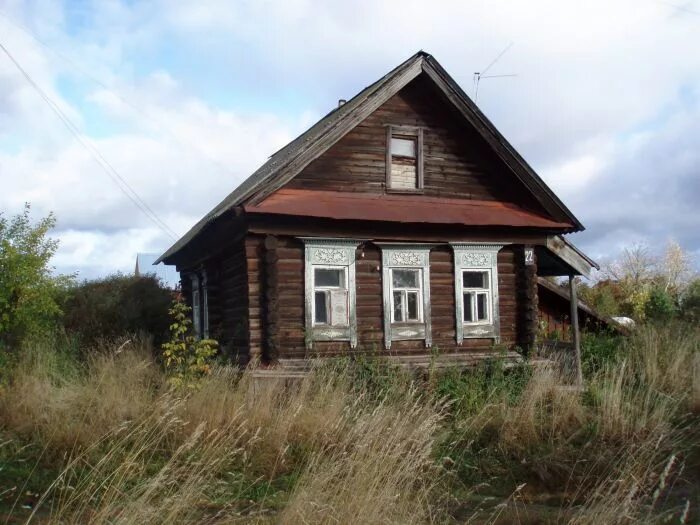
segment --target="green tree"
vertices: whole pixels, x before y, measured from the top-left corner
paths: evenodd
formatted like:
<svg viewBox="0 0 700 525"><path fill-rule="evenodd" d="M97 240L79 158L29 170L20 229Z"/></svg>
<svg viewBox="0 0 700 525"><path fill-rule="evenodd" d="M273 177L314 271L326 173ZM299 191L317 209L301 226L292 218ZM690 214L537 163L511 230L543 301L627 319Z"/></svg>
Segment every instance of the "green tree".
<svg viewBox="0 0 700 525"><path fill-rule="evenodd" d="M676 312L676 309L672 298L669 293L662 288L658 287L653 287L649 293L648 298L644 306L644 313L647 320L660 322L670 320Z"/></svg>
<svg viewBox="0 0 700 525"><path fill-rule="evenodd" d="M15 347L27 337L39 335L53 327L61 312L58 301L58 296L69 278L65 277L54 277L49 263L57 248L59 242L48 237L48 232L56 225L53 213L33 224L30 215L30 204L25 204L23 212L9 219L0 213L0 346Z"/></svg>
<svg viewBox="0 0 700 525"><path fill-rule="evenodd" d="M699 323L700 321L700 277L691 282L681 299L681 314L684 319L692 322Z"/></svg>

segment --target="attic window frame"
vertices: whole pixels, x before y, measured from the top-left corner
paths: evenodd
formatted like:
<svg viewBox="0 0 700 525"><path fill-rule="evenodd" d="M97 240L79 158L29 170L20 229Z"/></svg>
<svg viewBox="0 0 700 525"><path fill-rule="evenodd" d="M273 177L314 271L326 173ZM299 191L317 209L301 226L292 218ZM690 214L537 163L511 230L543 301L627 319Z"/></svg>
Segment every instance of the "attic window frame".
<svg viewBox="0 0 700 525"><path fill-rule="evenodd" d="M423 128L419 127L400 125L386 124L386 181L385 183L386 191L390 193L423 193L424 189L424 171L423 166L424 162L423 147ZM392 187L391 179L392 163L391 141L393 137L400 138L406 137L415 139L416 143L416 188L400 188Z"/></svg>

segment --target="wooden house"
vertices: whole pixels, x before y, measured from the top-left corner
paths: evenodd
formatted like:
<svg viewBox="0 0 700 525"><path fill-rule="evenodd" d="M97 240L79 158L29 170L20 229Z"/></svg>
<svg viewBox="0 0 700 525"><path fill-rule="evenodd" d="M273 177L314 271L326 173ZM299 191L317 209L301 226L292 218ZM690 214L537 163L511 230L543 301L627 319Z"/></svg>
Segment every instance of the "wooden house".
<svg viewBox="0 0 700 525"><path fill-rule="evenodd" d="M432 56L420 51L349 100L341 103L312 127L276 153L158 259L178 267L183 291L193 307L194 327L200 335L217 338L225 352L244 364L252 359L281 364L308 357L369 352L419 362L436 353L467 362L505 350L526 349L534 344L538 325L538 275L586 276L595 264L561 236L583 230L582 225Z"/></svg>

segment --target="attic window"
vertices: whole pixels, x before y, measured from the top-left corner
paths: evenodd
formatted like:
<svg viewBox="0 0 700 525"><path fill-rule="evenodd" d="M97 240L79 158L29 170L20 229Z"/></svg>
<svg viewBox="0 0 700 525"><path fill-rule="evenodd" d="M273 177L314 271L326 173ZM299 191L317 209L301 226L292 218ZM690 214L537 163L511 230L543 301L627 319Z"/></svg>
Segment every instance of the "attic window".
<svg viewBox="0 0 700 525"><path fill-rule="evenodd" d="M422 191L423 183L422 128L412 128L401 126L387 126L387 189L391 191L408 192Z"/></svg>

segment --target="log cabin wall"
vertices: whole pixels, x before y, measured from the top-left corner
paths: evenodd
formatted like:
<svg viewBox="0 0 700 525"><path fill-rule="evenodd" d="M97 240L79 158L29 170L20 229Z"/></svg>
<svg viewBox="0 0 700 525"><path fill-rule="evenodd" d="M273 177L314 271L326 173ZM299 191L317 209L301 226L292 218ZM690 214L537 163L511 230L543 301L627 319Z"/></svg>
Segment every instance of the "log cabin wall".
<svg viewBox="0 0 700 525"><path fill-rule="evenodd" d="M273 361L277 358L300 358L318 355L338 355L350 352L349 342L314 342L310 355L305 346L304 291L304 244L294 237L276 236L272 242L269 236L250 234L245 241L248 261L248 274L251 299L249 306L251 355L260 354L265 361ZM468 339L459 347L455 340L455 304L453 254L450 246L436 246L430 253L430 282L433 348L443 352L485 351L493 347L491 339ZM383 335L381 252L377 246L367 243L358 247L356 267L358 346L352 353L385 353ZM523 302L528 295L516 293L517 282L516 253L518 246L505 246L498 254L499 311L501 324L501 343L512 348L520 337L517 332L518 319L529 306ZM390 354L422 354L431 353L422 340L409 341L393 341ZM271 264L275 265L271 292L265 290Z"/></svg>
<svg viewBox="0 0 700 525"><path fill-rule="evenodd" d="M222 352L234 360L244 364L249 360L249 354L250 340L248 330L249 300L248 279L247 270L248 264L244 241L240 240L229 247L206 266L216 268L216 278L214 282L209 279L209 286L214 286L213 301L209 300L210 333L219 340Z"/></svg>
<svg viewBox="0 0 700 525"><path fill-rule="evenodd" d="M425 78L418 77L342 138L325 153L310 164L285 187L289 188L382 193L386 191L386 177L387 125L423 127L424 196L512 202L532 210L543 211L540 206L510 173L503 173L504 168L476 130L465 125Z"/></svg>

